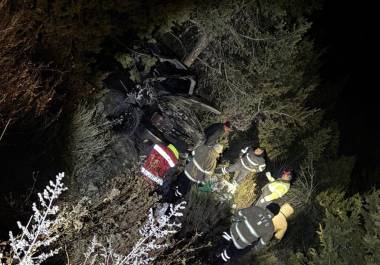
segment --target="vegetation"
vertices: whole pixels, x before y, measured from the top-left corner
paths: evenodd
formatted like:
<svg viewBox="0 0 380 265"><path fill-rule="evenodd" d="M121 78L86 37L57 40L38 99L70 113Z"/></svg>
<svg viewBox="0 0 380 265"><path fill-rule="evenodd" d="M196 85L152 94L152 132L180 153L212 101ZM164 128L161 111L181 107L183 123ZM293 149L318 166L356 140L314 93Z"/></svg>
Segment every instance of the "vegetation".
<svg viewBox="0 0 380 265"><path fill-rule="evenodd" d="M297 264L376 264L379 260L379 256L378 251L380 242L379 237L379 205L380 195L378 190L375 190L362 196L358 195L347 197L344 192L333 190L329 190L318 195L317 199L321 207L324 207L324 216L318 230L319 244L314 248L310 248L305 255L297 253Z"/></svg>
<svg viewBox="0 0 380 265"><path fill-rule="evenodd" d="M295 168L297 177L288 194L279 201L289 201L296 209L285 238L280 242L272 242L267 251L254 256L248 255L237 264L353 264L380 264L380 191L375 189L364 194L351 194L347 192L355 158L339 155L339 129L335 122L327 119L323 110L311 102L319 87L319 54L309 33L312 26L310 17L319 7L319 1L243 0L202 1L198 0L146 1L87 0L19 1L0 0L0 67L5 70L0 73L0 144L4 143L16 127L21 129L40 128L36 136L43 138L51 123L59 128L54 136L64 145L60 154L53 154L62 158L70 180L68 193L61 204L58 246L65 246L70 259L63 253L56 261L79 265L95 232L102 242L112 239L114 252L126 257L139 237L138 229L144 223L148 209L158 206L159 198L141 178L138 171L138 158L133 138L114 131L103 115L105 90L101 81L113 70L128 71L132 80L139 81L139 72L148 73L157 60L145 54L146 43L159 43L189 66L198 78L197 95L209 101L223 112L221 116L199 115L203 125L228 119L236 129L230 140L228 154L223 159L236 158L239 148L251 144L264 146L272 163L268 167L274 175L285 164ZM246 179L238 189L233 202L223 201L215 194L194 190L187 196L188 205L184 213L182 230L175 236L161 239L169 248L156 250L154 264L209 264L211 253L222 232L228 229L233 203L239 208L250 205L256 198L262 176L256 175ZM144 67L141 71L136 65L136 60Z"/></svg>
<svg viewBox="0 0 380 265"><path fill-rule="evenodd" d="M0 64L3 70L0 76L0 91L1 95L0 102L0 127L3 128L9 123L13 124L17 121L24 123L28 123L28 119L37 119L44 116L51 105L55 96L55 88L59 80L59 76L52 74L50 66L46 63L35 61L32 58L38 44L35 38L37 33L36 22L33 21L31 13L24 10L12 12L11 6L8 1L2 0L0 3L0 60Z"/></svg>

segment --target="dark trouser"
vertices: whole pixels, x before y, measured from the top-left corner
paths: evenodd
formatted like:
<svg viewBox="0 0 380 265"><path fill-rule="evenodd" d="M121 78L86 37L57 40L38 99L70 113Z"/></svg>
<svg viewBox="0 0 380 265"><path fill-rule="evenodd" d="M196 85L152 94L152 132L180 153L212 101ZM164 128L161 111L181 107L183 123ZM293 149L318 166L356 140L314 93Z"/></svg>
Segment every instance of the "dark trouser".
<svg viewBox="0 0 380 265"><path fill-rule="evenodd" d="M172 190L171 186L167 183L163 182L165 183L161 186L158 186L156 190L153 192L157 192L158 195L161 195L161 198L160 202L164 203L165 202L169 202L172 195Z"/></svg>
<svg viewBox="0 0 380 265"><path fill-rule="evenodd" d="M184 172L182 172L178 177L178 185L176 186L175 195L175 196L179 198L183 198L190 190L193 182L186 176Z"/></svg>
<svg viewBox="0 0 380 265"><path fill-rule="evenodd" d="M188 179L186 175L182 172L182 173L178 175L177 180L177 184L176 186L171 188L169 192L164 196L162 200L163 202L174 203L174 204L181 200L190 191L192 182Z"/></svg>
<svg viewBox="0 0 380 265"><path fill-rule="evenodd" d="M247 175L251 173L250 171L245 168L244 167L241 162L239 159L237 162L236 162L225 170L229 173L237 172L238 174L234 179L237 183L241 183Z"/></svg>
<svg viewBox="0 0 380 265"><path fill-rule="evenodd" d="M215 265L219 264L223 264L228 262L232 260L236 260L240 258L250 251L252 247L252 246L247 247L243 249L237 249L235 246L229 233L225 232L224 232L222 237L224 238L218 243L216 250L216 255L217 259L215 263L214 262Z"/></svg>
<svg viewBox="0 0 380 265"><path fill-rule="evenodd" d="M164 179L163 178L163 183L160 187L160 185L157 185L156 189L153 191L155 192L159 195L161 195L161 199L162 198L160 202L169 202L169 198L171 197L173 182L175 182L176 177L177 178L175 174L175 171L171 172L168 172Z"/></svg>

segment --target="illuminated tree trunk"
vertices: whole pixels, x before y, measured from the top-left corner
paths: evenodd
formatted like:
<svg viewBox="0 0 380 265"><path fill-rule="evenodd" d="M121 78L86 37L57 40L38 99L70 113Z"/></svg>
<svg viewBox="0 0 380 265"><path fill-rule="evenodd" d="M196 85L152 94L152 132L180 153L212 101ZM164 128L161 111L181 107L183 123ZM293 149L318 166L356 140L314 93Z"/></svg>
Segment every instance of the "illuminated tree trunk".
<svg viewBox="0 0 380 265"><path fill-rule="evenodd" d="M187 67L190 67L202 52L208 45L210 41L210 40L209 36L205 34L202 34L197 43L189 55L185 58L184 63Z"/></svg>

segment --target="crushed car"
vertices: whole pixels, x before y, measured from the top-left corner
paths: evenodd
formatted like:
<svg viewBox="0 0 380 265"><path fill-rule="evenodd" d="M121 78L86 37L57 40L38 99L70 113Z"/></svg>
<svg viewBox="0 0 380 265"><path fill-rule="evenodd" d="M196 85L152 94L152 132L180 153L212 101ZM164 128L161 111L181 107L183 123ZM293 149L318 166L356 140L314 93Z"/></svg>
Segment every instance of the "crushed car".
<svg viewBox="0 0 380 265"><path fill-rule="evenodd" d="M205 111L220 115L220 112L195 94L197 79L182 62L175 58L159 54L155 51L150 50L150 54L157 59L155 64L148 73L141 73L141 78L139 82L133 81L127 71L119 71L109 74L103 82L108 90L105 102L105 108L106 118L110 121L112 128L124 134L136 137L136 144L139 151L144 153L147 146L154 144L167 144L171 143L177 147L181 154L189 153L204 140L204 132L196 113L198 111Z"/></svg>

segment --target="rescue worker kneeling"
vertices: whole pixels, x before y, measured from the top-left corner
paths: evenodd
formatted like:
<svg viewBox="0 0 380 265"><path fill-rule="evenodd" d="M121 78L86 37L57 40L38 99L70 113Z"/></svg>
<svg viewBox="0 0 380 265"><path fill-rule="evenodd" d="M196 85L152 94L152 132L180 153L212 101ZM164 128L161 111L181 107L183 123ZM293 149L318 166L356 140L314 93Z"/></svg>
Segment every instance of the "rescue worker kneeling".
<svg viewBox="0 0 380 265"><path fill-rule="evenodd" d="M247 147L242 149L239 158L234 164L229 167L223 167L216 170L216 174L222 174L235 173L235 176L231 183L224 181L224 183L228 188L231 193L234 193L237 187L249 174L261 172L266 168L266 164L264 158L265 150L259 147L255 148Z"/></svg>
<svg viewBox="0 0 380 265"><path fill-rule="evenodd" d="M206 145L202 145L197 148L192 152L192 156L190 160L186 166L183 173L178 176L178 186L175 187L174 200L177 201L185 196L191 188L191 184L204 184L212 178L215 169L217 164L217 160L223 151L223 145L217 144L210 147Z"/></svg>
<svg viewBox="0 0 380 265"><path fill-rule="evenodd" d="M170 186L173 178L176 172L176 167L179 162L179 153L177 149L171 143L167 146L160 144L155 144L150 152L141 168L141 172L144 176L147 181L154 187L158 186L157 191L164 197L166 197L170 190Z"/></svg>
<svg viewBox="0 0 380 265"><path fill-rule="evenodd" d="M229 233L224 232L222 236L223 238L219 245L216 255L217 260L216 260L215 264L219 264L240 258L247 253L256 253L264 248L271 240L273 236L278 240L282 239L287 229L287 218L294 213L294 209L287 202L281 207L277 204L273 203L264 208L253 206L239 210L236 217L233 218Z"/></svg>

